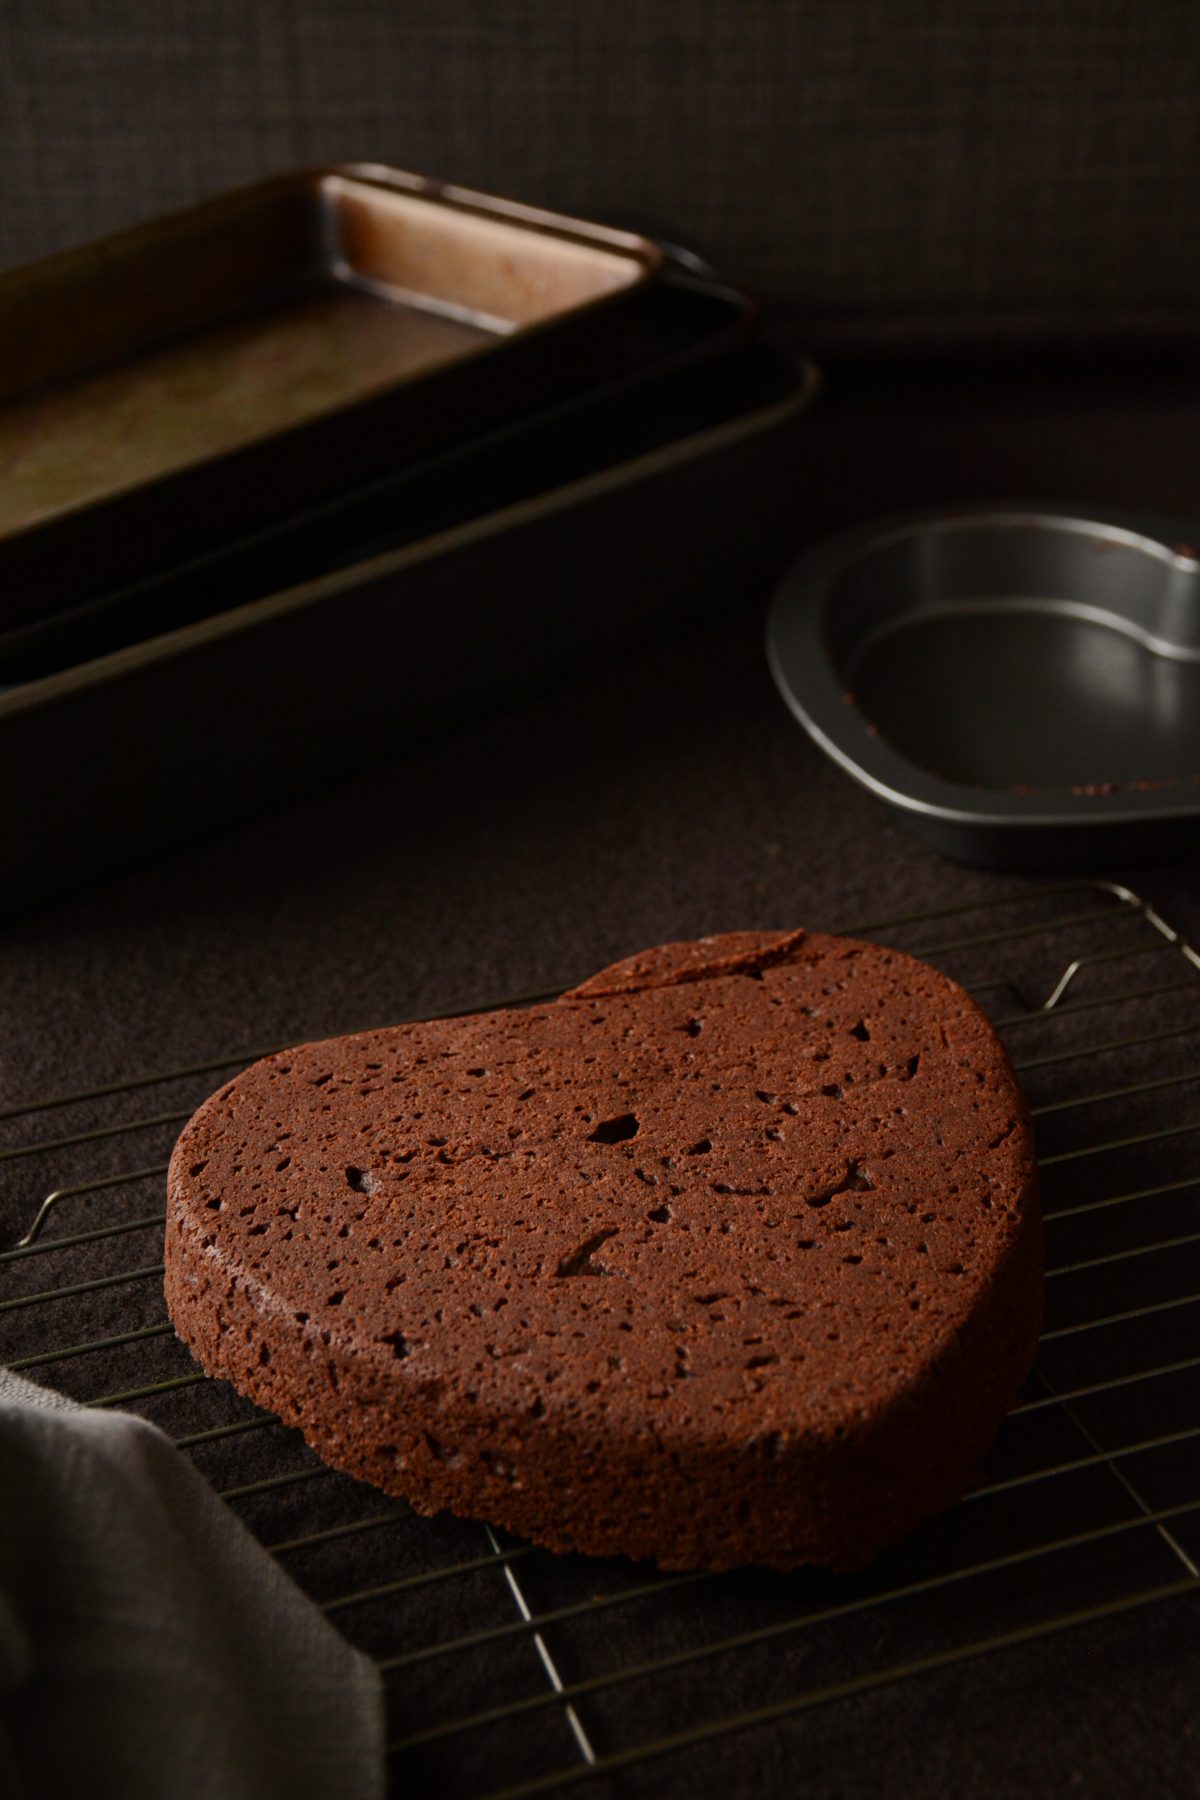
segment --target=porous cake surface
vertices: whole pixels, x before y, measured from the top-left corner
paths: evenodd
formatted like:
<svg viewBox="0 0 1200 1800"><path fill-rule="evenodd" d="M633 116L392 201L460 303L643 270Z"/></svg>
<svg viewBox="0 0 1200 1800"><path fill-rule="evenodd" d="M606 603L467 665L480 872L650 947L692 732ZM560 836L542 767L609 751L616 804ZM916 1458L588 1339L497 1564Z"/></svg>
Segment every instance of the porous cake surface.
<svg viewBox="0 0 1200 1800"><path fill-rule="evenodd" d="M795 931L735 934L644 952L545 1006L402 1026L312 1044L263 1059L211 1097L182 1132L170 1165L165 1287L173 1322L205 1367L298 1427L326 1460L412 1502L494 1522L551 1547L648 1557L669 1568L768 1564L855 1568L964 1491L1031 1365L1042 1316L1042 1248L1033 1148L1024 1105L1001 1044L973 1000L941 974L898 951Z"/></svg>

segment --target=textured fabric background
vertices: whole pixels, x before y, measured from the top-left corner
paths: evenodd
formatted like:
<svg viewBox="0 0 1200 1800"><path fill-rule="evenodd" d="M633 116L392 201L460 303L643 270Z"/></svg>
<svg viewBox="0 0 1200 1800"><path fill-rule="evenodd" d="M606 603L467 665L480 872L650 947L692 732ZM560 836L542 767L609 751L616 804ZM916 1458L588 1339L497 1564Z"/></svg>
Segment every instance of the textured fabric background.
<svg viewBox="0 0 1200 1800"><path fill-rule="evenodd" d="M1190 304L1200 296L1200 248L1192 208L1200 178L1200 8L1186 0L645 0L7 0L0 12L0 263L12 265L269 172L329 159L372 158L592 215L661 229L717 258L730 274L812 311L953 311L1028 306L1075 311Z"/></svg>

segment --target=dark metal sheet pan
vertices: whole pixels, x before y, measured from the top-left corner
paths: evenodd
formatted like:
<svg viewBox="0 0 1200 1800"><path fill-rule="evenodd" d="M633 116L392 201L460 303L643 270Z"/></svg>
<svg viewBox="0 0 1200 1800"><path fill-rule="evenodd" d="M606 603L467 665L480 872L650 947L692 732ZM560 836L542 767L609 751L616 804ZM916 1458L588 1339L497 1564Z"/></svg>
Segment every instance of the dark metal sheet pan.
<svg viewBox="0 0 1200 1800"><path fill-rule="evenodd" d="M480 711L500 707L570 672L618 658L629 646L773 577L797 531L795 471L816 375L787 355L759 348L722 382L709 418L695 390L688 411L674 395L657 414L639 408L622 450L613 437L596 467L547 492L539 466L529 495L433 535L13 690L0 699L0 751L13 775L0 789L1 903L11 913L237 820Z"/></svg>
<svg viewBox="0 0 1200 1800"><path fill-rule="evenodd" d="M958 860L1014 870L1103 867L1167 854L1196 841L1200 812L1200 528L1184 521L1039 505L943 510L859 527L808 551L785 577L769 617L768 652L777 685L806 730L848 773L895 808L906 823Z"/></svg>
<svg viewBox="0 0 1200 1800"><path fill-rule="evenodd" d="M700 417L713 406L725 362L748 349L758 311L745 295L714 283L675 275L646 285L627 314L622 332L623 369L616 379L567 398L384 479L332 497L299 516L128 586L5 630L3 595L0 599L0 689L27 681L246 602L441 530L528 494L537 480L552 488L602 459L608 445L628 437L634 408L660 413L670 404L682 430L691 404L698 401Z"/></svg>
<svg viewBox="0 0 1200 1800"><path fill-rule="evenodd" d="M661 265L660 252L646 240L375 166L355 165L285 176L0 278L0 567L9 618L54 596L79 599L299 509L336 488L372 478L594 381L619 355L620 312Z"/></svg>

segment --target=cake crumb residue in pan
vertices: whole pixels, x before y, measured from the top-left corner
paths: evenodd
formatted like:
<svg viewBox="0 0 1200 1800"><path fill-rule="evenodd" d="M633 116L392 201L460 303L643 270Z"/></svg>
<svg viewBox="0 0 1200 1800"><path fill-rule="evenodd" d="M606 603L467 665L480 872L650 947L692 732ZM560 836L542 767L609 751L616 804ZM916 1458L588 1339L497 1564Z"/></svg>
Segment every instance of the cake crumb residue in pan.
<svg viewBox="0 0 1200 1800"><path fill-rule="evenodd" d="M1195 790L1200 762L1200 567L1177 523L1111 515L1080 519L1070 508L989 508L882 521L819 546L800 559L779 590L768 629L768 652L780 692L812 736L845 770L898 810L906 823L961 860L1012 868L1070 868L1167 853L1181 843L1200 815Z"/></svg>

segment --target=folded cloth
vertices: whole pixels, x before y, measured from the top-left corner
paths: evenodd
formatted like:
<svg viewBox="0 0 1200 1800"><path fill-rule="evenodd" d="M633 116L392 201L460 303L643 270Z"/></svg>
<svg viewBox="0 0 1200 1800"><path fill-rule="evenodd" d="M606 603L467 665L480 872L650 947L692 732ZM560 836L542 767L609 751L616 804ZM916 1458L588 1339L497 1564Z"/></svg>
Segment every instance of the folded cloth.
<svg viewBox="0 0 1200 1800"><path fill-rule="evenodd" d="M350 1647L155 1426L129 1414L86 1409L0 1369L0 1795L5 1800L179 1800L378 1800L384 1787L382 1691L375 1665Z"/></svg>

